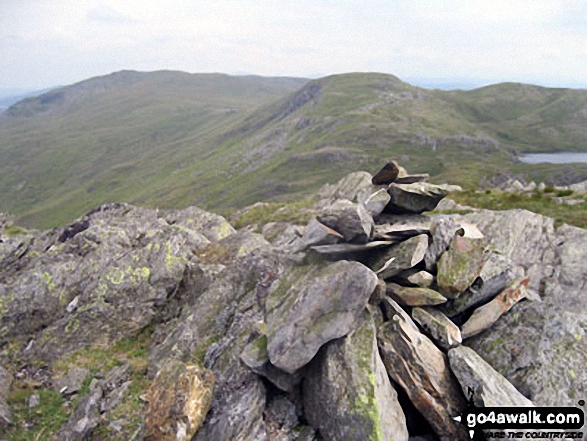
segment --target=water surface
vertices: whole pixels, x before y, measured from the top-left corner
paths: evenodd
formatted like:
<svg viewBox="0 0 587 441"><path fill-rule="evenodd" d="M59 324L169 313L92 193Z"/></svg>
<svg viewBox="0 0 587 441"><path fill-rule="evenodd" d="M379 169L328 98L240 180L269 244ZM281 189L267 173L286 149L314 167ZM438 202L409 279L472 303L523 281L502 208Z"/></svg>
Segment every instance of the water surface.
<svg viewBox="0 0 587 441"><path fill-rule="evenodd" d="M587 163L587 152L557 152L555 153L533 153L525 154L519 157L520 161L528 164L549 163L557 164L574 163Z"/></svg>

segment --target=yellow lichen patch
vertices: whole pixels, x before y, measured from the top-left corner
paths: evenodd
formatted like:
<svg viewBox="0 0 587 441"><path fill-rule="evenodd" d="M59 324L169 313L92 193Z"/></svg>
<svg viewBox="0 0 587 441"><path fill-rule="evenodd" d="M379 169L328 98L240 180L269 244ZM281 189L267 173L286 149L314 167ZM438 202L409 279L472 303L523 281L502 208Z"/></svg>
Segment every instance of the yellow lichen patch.
<svg viewBox="0 0 587 441"><path fill-rule="evenodd" d="M222 222L221 224L212 226L211 230L214 234L216 240L220 240L232 234L233 234L233 230L228 222Z"/></svg>
<svg viewBox="0 0 587 441"><path fill-rule="evenodd" d="M48 290L50 291L55 289L55 286L51 273L45 271L41 274L41 278L45 284Z"/></svg>
<svg viewBox="0 0 587 441"><path fill-rule="evenodd" d="M213 394L214 382L214 376L211 371L194 365L186 365L177 360L168 364L160 370L148 391L146 395L147 405L145 412L146 439L165 441L186 441L192 438L204 420L210 408Z"/></svg>

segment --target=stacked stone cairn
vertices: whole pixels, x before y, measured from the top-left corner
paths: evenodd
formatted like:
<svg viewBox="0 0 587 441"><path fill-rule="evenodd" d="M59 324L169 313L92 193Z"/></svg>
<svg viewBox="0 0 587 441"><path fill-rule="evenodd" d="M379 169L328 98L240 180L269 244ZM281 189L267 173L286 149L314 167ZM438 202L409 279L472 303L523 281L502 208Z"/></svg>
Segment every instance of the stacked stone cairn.
<svg viewBox="0 0 587 441"><path fill-rule="evenodd" d="M368 183L369 173L359 172L345 178L345 185L356 189L354 200L337 199L337 187L326 188L320 194L330 196L316 203L319 213L307 226L298 246L313 264L319 261L337 261L340 270L354 273L344 266L359 262L377 275L377 279L361 276L343 283L362 283L374 288L366 308L373 318L378 350L373 356L381 359L389 378L399 385L439 438L443 440L469 439L469 432L452 418L464 411L472 390L476 406L508 405L533 405L520 392L463 342L489 328L517 302L528 296L529 277L523 277L508 258L487 248L483 233L473 224L455 221L451 216L425 216L423 212L432 211L447 194L458 187L428 183L426 174L409 175L396 161L389 161ZM341 428L327 416L328 411L315 402L314 418L311 404L306 410L309 420L328 439L340 439ZM270 335L269 356L273 364L288 372L295 372L308 361L297 352L289 354L295 361L294 365L282 364L274 348L284 342L272 344ZM313 401L321 398L329 404L328 392L313 390ZM406 432L395 428L394 436L382 439L406 439ZM336 367L323 361L321 365L325 372ZM355 332L337 345L348 344ZM307 381L311 388L321 389L314 381ZM332 355L331 363L343 362ZM365 326L365 317L359 319L360 326ZM313 368L308 377L317 375ZM349 187L341 193L349 195ZM350 298L344 301L353 302L359 300Z"/></svg>

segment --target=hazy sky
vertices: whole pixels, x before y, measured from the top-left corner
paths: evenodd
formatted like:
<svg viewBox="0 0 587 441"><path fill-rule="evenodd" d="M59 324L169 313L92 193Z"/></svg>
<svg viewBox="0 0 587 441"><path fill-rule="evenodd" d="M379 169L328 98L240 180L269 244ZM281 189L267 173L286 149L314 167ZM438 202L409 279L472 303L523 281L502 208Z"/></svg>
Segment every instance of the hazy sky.
<svg viewBox="0 0 587 441"><path fill-rule="evenodd" d="M151 70L168 69L196 72L251 73L262 75L315 76L354 71L374 71L391 73L411 82L433 81L478 84L503 81L527 82L546 85L587 87L587 0L400 0L184 0L178 1L124 0L0 0L0 88L36 88L68 84L90 77L124 69Z"/></svg>

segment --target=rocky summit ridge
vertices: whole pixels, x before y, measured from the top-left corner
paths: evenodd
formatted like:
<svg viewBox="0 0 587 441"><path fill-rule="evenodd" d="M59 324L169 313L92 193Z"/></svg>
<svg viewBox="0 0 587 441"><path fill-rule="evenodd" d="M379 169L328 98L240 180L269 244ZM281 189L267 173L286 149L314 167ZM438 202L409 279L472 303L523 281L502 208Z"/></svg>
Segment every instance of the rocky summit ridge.
<svg viewBox="0 0 587 441"><path fill-rule="evenodd" d="M587 230L566 225L555 227L552 219L523 210L502 211L474 210L467 214L443 214L452 186L429 184L426 175L412 175L392 160L377 175L357 171L319 190L308 212L314 215L308 225L280 222L236 230L223 217L192 207L182 210L152 210L124 204L104 204L69 225L42 232L11 234L10 217L0 217L0 439L112 440L469 440L467 430L452 419L465 409L469 390L473 390L476 405L572 405L587 394L587 246Z"/></svg>

